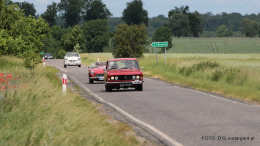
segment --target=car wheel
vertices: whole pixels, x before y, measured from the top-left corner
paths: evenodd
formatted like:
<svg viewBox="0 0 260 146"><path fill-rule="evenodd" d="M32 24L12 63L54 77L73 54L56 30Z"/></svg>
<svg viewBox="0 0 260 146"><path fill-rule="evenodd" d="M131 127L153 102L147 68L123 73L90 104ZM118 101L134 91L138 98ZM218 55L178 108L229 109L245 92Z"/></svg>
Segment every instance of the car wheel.
<svg viewBox="0 0 260 146"><path fill-rule="evenodd" d="M78 67L81 67L81 65L78 65Z"/></svg>
<svg viewBox="0 0 260 146"><path fill-rule="evenodd" d="M64 65L64 68L66 68L66 65Z"/></svg>
<svg viewBox="0 0 260 146"><path fill-rule="evenodd" d="M138 91L143 91L143 85L142 84L138 86Z"/></svg>
<svg viewBox="0 0 260 146"><path fill-rule="evenodd" d="M92 84L93 82L94 81L89 78L89 83Z"/></svg>
<svg viewBox="0 0 260 146"><path fill-rule="evenodd" d="M107 85L107 90L108 92L112 92L112 87Z"/></svg>

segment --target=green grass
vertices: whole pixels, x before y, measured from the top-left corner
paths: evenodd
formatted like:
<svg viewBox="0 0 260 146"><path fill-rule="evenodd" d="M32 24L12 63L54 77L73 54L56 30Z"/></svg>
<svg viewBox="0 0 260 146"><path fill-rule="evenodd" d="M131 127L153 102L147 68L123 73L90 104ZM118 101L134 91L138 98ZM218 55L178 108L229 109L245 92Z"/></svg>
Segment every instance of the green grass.
<svg viewBox="0 0 260 146"><path fill-rule="evenodd" d="M167 53L198 53L209 54L213 54L213 52L216 54L220 53L221 54L245 54L256 53L260 53L260 39L258 38L253 38L233 37L219 37L209 38L203 37L197 38L191 37L193 38L175 38L175 36L172 40L173 47L171 49L167 50ZM150 44L145 47L148 49L148 53L155 53L156 48L152 48ZM158 48L158 52L161 52L162 48ZM164 54L164 49L163 52Z"/></svg>
<svg viewBox="0 0 260 146"><path fill-rule="evenodd" d="M247 101L256 101L260 104L260 96L259 98L260 90L260 54L192 54L168 53L167 56L166 66L165 61L164 54L158 54L158 65L156 68L156 56L153 54L145 54L143 58L138 59L141 67L145 67L144 71L145 76L150 76L162 79L169 82L183 85L192 88L207 91L224 95L230 97ZM103 54L103 60L113 58L110 53L105 54L103 53L94 53L92 54L84 54L88 58L93 60L97 56L101 57Z"/></svg>
<svg viewBox="0 0 260 146"><path fill-rule="evenodd" d="M21 60L10 56L6 57L1 55L0 62L6 61L6 64L1 64L0 68L1 68L0 72L9 73L13 75L17 75L21 78L14 84L22 86L15 90L1 91L0 110L0 145L74 145L90 145L88 146L102 145L106 146L109 145L114 146L129 145L141 145L134 136L126 136L125 131L131 130L131 127L119 122L111 125L108 121L109 117L99 113L96 107L88 101L84 99L77 93L71 92L67 89L67 95L62 96L61 81L56 74L57 70L48 66L44 68L42 64L39 64L36 69L36 73L34 77L31 77L30 71L21 66L22 62Z"/></svg>

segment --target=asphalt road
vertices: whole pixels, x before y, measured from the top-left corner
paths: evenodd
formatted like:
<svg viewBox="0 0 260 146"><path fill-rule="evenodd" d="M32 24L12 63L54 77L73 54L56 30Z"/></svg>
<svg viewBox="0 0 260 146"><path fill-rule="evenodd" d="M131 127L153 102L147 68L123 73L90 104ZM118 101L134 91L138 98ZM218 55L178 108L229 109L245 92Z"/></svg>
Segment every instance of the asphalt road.
<svg viewBox="0 0 260 146"><path fill-rule="evenodd" d="M148 78L144 78L144 91L135 91L134 89L122 90L113 90L113 92L106 92L104 82L94 82L94 84L88 84L88 70L87 66L78 67L76 66L68 66L67 68L63 68L63 60L54 59L52 60L46 60L46 64L60 69L61 73L67 74L71 80L72 80L80 86L86 91L91 93L98 100L112 107L122 113L126 118L162 140L165 145L204 146L255 146L260 145L260 105L252 105L236 100L231 99L208 93L181 87L181 86L165 82L158 79Z"/></svg>

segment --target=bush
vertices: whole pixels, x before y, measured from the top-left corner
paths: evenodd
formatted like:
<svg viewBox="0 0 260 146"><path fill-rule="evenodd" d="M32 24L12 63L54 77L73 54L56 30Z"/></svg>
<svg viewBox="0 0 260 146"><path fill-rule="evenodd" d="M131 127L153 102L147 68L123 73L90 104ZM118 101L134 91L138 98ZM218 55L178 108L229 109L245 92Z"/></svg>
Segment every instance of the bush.
<svg viewBox="0 0 260 146"><path fill-rule="evenodd" d="M197 64L195 64L191 67L193 68L194 68L194 69L199 71L200 70L204 71L204 70L209 68L212 69L220 66L219 65L217 62L212 62L208 61L206 62L201 62Z"/></svg>
<svg viewBox="0 0 260 146"><path fill-rule="evenodd" d="M212 81L217 81L221 78L223 74L220 70L216 70L216 71L212 73L212 75L210 79Z"/></svg>

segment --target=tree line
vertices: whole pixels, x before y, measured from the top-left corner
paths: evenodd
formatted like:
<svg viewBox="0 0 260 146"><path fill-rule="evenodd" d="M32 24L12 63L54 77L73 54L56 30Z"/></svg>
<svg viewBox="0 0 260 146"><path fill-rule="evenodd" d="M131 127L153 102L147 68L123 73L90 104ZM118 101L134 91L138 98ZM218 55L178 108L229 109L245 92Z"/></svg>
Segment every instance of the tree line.
<svg viewBox="0 0 260 146"><path fill-rule="evenodd" d="M113 15L107 8L105 4L100 0L62 0L58 3L52 2L52 4L48 5L46 10L42 15L35 16L36 11L33 4L25 2L13 2L10 0L0 0L6 3L1 5L6 8L5 14L8 15L7 9L11 9L19 14L21 18L31 20L37 22L41 22L43 26L33 26L38 29L45 31L39 35L37 50L34 50L35 54L41 51L53 53L58 58L62 58L66 52L74 51L81 52L113 52L114 57L140 57L145 49L144 45L151 43L151 41L169 41L169 46L167 49L171 48L172 37L201 37L206 30L212 30L216 24L214 23L216 18L219 25L214 29L219 37L223 37L232 36L237 27L233 25L226 25L234 21L219 21L229 18L229 14L222 14L221 17L210 14L212 13L201 14L197 11L193 12L189 12L189 6L176 7L168 12L168 17L161 15L152 18L148 18L148 12L144 9L142 0L135 0L126 3L126 7L122 13L122 17L116 18L111 18ZM244 18L240 21L237 17L235 22L239 21L239 29L246 37L254 37L259 31L259 23L248 18ZM19 19L12 19L15 15L10 18L10 24L15 26ZM3 27L1 30L3 40L9 40L3 34L7 29ZM2 44L1 53L4 54L13 54L10 52L7 53ZM17 52L22 52L18 45L12 45L17 47ZM146 37L151 35L154 37L150 40ZM0 20L5 20L4 14ZM30 34L23 34L25 38ZM30 40L37 40L35 39L27 39ZM5 44L9 43L1 43Z"/></svg>

